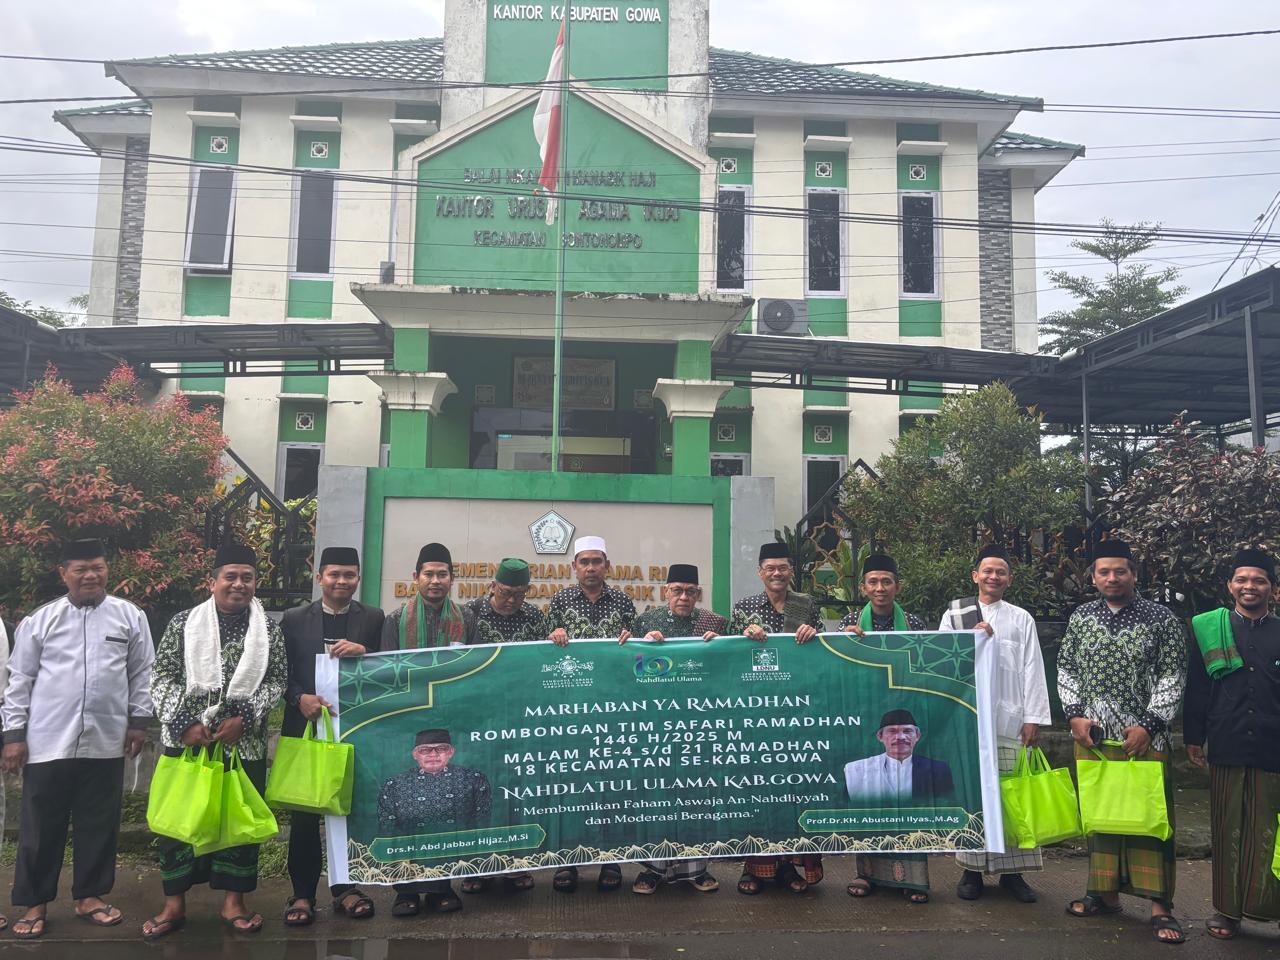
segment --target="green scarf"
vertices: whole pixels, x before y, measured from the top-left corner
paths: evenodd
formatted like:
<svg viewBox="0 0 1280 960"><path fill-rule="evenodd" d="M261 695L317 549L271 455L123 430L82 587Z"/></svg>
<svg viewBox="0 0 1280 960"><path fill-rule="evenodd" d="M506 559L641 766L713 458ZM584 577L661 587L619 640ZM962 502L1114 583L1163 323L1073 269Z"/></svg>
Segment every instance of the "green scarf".
<svg viewBox="0 0 1280 960"><path fill-rule="evenodd" d="M893 607L893 631L908 631L908 626L905 611L895 600ZM859 617L859 627L865 632L873 632L872 618L873 614L872 605L868 602L863 608Z"/></svg>
<svg viewBox="0 0 1280 960"><path fill-rule="evenodd" d="M1230 619L1230 612L1226 607L1204 613L1192 618L1193 631L1202 656L1206 670L1211 679L1217 679L1242 667L1243 661L1235 644Z"/></svg>
<svg viewBox="0 0 1280 960"><path fill-rule="evenodd" d="M417 649L427 639L426 610L427 605L420 593L416 593L407 603L401 615L399 626L399 649ZM461 611L446 594L439 616L439 628L434 646L444 646L465 642L465 622Z"/></svg>

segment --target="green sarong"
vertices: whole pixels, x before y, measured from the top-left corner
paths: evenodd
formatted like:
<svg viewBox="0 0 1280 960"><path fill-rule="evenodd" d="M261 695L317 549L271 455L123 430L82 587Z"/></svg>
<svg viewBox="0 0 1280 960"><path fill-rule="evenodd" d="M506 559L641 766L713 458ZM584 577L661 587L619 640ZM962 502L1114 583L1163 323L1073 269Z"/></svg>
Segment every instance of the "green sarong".
<svg viewBox="0 0 1280 960"><path fill-rule="evenodd" d="M1141 760L1145 762L1161 762L1166 764L1165 798L1170 826L1174 831L1166 841L1147 837L1107 834L1089 834L1087 840L1090 857L1087 893L1092 896L1120 893L1146 898L1172 909L1176 874L1174 801L1167 754L1152 749ZM1078 742L1074 745L1076 760L1095 760L1093 749L1099 750L1108 760L1126 760L1123 747L1106 743L1092 749L1082 747Z"/></svg>
<svg viewBox="0 0 1280 960"><path fill-rule="evenodd" d="M1270 869L1277 840L1277 814L1280 810L1280 774L1249 767L1214 766L1210 764L1210 802L1213 863L1212 881L1214 909L1234 921L1246 918L1263 921L1280 921L1280 881Z"/></svg>

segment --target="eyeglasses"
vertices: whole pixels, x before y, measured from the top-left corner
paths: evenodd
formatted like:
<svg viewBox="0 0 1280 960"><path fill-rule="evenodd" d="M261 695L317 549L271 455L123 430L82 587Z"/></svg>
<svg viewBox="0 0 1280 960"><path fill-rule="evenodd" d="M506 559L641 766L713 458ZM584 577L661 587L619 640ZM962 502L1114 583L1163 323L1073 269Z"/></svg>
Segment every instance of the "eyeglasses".
<svg viewBox="0 0 1280 960"><path fill-rule="evenodd" d="M453 749L448 745L421 745L416 747L414 752L426 754L432 754L436 755L448 753Z"/></svg>
<svg viewBox="0 0 1280 960"><path fill-rule="evenodd" d="M666 589L669 594L676 597L685 596L696 596L699 591L700 587L676 587L668 585Z"/></svg>
<svg viewBox="0 0 1280 960"><path fill-rule="evenodd" d="M778 565L762 566L761 570L767 575L789 574L791 570L791 564Z"/></svg>

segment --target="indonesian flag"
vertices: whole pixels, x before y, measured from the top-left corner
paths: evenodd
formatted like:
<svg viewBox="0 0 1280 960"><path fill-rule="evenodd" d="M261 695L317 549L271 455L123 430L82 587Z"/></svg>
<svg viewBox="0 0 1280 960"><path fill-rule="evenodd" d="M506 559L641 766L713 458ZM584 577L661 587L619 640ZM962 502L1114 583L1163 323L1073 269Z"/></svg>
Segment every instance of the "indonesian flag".
<svg viewBox="0 0 1280 960"><path fill-rule="evenodd" d="M561 139L562 85L565 71L564 52L565 30L563 20L551 60L544 88L539 97L533 120L533 129L539 147L542 166L538 182L549 194L558 188ZM550 224L555 221L556 201L552 196L547 203L546 223Z"/></svg>

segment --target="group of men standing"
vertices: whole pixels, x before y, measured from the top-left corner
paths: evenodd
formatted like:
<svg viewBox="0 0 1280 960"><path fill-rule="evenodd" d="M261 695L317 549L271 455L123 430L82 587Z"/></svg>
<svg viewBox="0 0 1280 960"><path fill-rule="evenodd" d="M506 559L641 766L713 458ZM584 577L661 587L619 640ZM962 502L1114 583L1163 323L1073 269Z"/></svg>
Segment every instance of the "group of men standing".
<svg viewBox="0 0 1280 960"><path fill-rule="evenodd" d="M315 658L463 644L615 638L659 642L674 637L793 635L803 645L824 630L817 602L791 589L794 571L784 544L764 544L758 556L763 592L737 601L728 620L702 608L698 569L682 562L669 566L663 605L639 615L629 597L608 584L609 562L603 538L579 538L572 564L577 583L556 593L546 615L527 601L530 566L512 557L498 564L488 595L463 606L452 599L452 559L444 544L429 543L418 553L412 598L390 617L355 600L361 564L354 548L326 548L316 568L322 598L272 621L256 598L257 560L251 549L230 542L218 550L208 582L209 600L174 616L154 649L145 617L132 603L106 593L109 571L101 542L68 542L59 571L68 593L28 615L17 629L3 692L4 770L23 773L23 800L12 902L26 910L14 924L14 936L31 940L47 932L47 904L55 898L68 826L74 823L72 892L76 916L103 927L119 924L123 914L103 899L113 887L124 758L140 753L150 723L158 721L165 753L218 745L236 751L249 779L265 788L268 716L285 699L284 735L297 736L330 705L316 694ZM1242 918L1280 921L1280 881L1271 871L1280 798L1280 622L1270 613L1277 586L1274 559L1259 550L1241 550L1233 559L1226 585L1233 606L1195 618L1189 660L1183 627L1168 609L1136 595L1135 563L1127 544L1112 539L1096 551L1090 573L1101 598L1081 606L1069 620L1058 659L1058 689L1080 760L1129 758L1165 764L1166 809L1173 824L1170 725L1183 707L1188 756L1211 773L1214 909L1207 932L1221 940L1237 936ZM995 545L979 552L971 575L977 594L954 599L942 615L939 630L983 630L994 640L997 666L993 699L1000 770L1011 770L1019 747L1033 743L1049 719L1047 685L1033 618L1003 598L1013 579L1010 556ZM1150 900L1152 932L1159 942L1181 943L1185 935L1172 914L1175 873L1174 840L1091 834L1088 891L1066 907L1077 918L1117 913L1121 892ZM224 892L221 919L233 932L256 933L264 920L244 902L257 880L258 847L248 845L198 857L190 845L162 837L159 844L164 905L141 930L147 939L165 937L185 924L187 890L199 882ZM890 710L876 732L886 751L846 775L902 797L937 786L946 766L912 752L923 734L908 710ZM439 788L453 752L446 731L430 729L415 742L412 790L385 797L390 816L427 824L448 814L457 783ZM876 553L864 562L859 585L867 603L841 620L840 629L857 634L925 629L923 620L898 605L902 584L893 558ZM288 864L293 890L283 914L287 926L312 924L322 863L318 816L291 815ZM911 904L929 901L928 859L923 854L860 854L848 894L861 899L881 888L901 890ZM969 901L982 896L986 874L1021 902L1037 899L1022 873L1043 869L1041 852L958 853L964 871L956 893ZM747 857L737 890L757 895L767 881L798 894L823 878L821 856ZM649 895L667 882L686 881L703 893L719 888L706 860L645 862L631 889ZM448 881L396 884L393 915L462 909ZM374 916L375 902L356 886L332 885L333 911L359 920ZM580 882L576 867L562 867L552 877L555 890L572 893ZM619 866L603 865L595 882L602 891L622 886ZM531 874L505 876L508 891L529 890ZM461 891L479 894L490 881L469 878Z"/></svg>

